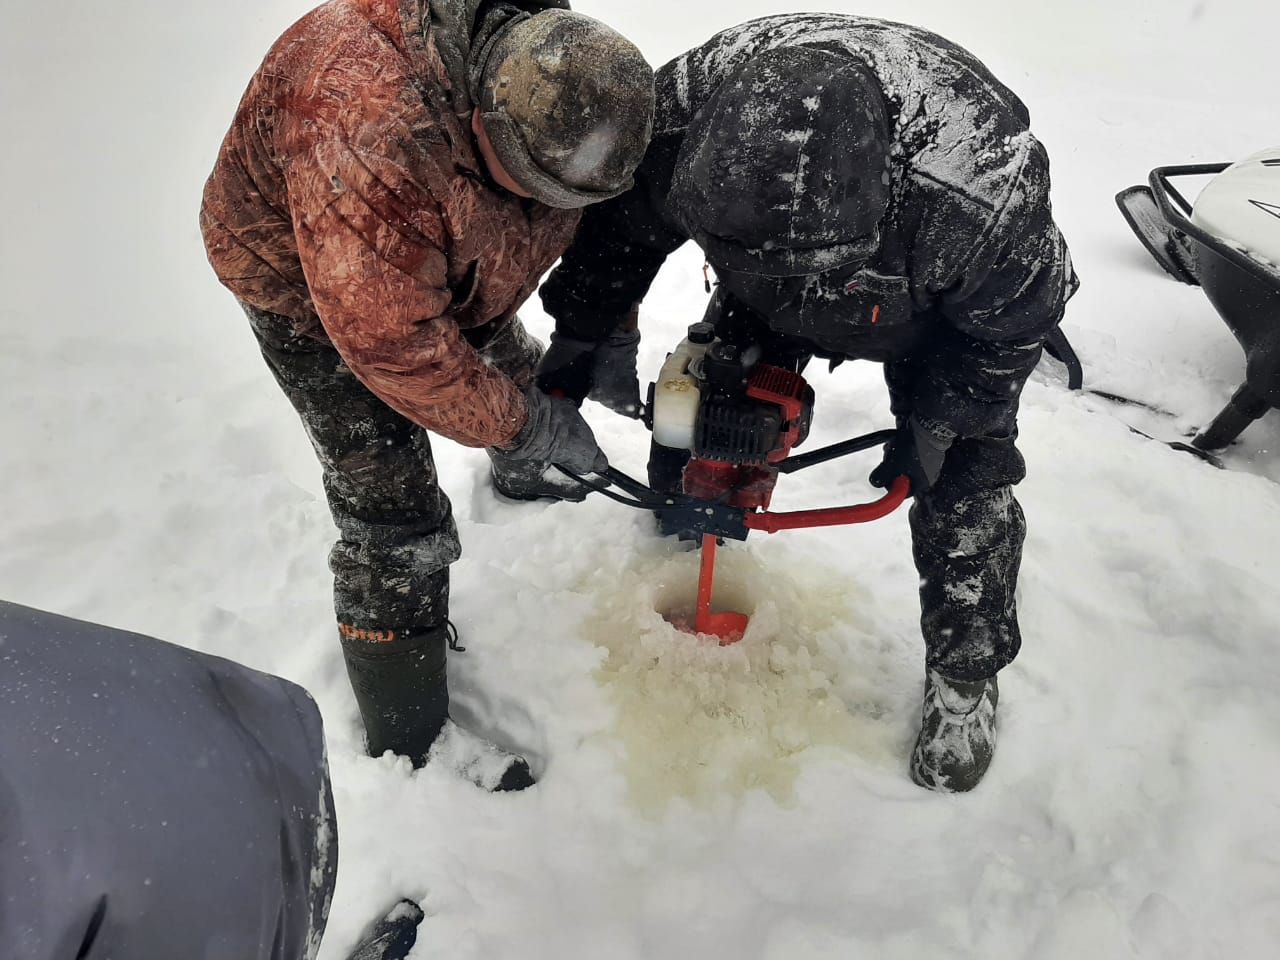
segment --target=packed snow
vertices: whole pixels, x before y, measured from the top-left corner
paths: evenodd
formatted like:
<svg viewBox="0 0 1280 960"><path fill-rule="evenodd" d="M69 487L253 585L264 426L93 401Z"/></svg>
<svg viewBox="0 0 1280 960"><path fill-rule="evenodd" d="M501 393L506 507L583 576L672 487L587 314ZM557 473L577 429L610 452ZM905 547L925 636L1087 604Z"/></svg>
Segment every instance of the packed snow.
<svg viewBox="0 0 1280 960"><path fill-rule="evenodd" d="M906 771L925 679L906 515L858 528L759 536L723 551L722 600L754 614L744 642L728 650L675 633L661 615L690 601L697 558L654 536L649 520L597 498L582 505L514 505L493 498L483 454L438 441L436 453L464 540L452 607L467 650L450 661L459 720L530 756L541 783L523 795L486 795L442 760L415 774L403 760L364 758L332 620L325 556L333 535L314 457L294 413L271 379L239 311L205 264L196 222L201 187L241 91L264 51L309 0L234 0L169 12L126 0L105 6L7 5L0 15L5 223L0 232L0 374L5 384L0 597L162 637L281 674L312 689L325 715L338 808L340 878L321 960L341 959L367 923L407 895L427 911L413 958L635 958L1267 958L1280 951L1280 602L1273 551L1280 540L1280 413L1254 425L1218 470L1130 431L1179 440L1216 414L1243 377L1242 353L1200 292L1167 280L1128 231L1111 197L1158 164L1239 159L1275 141L1277 102L1255 71L1273 60L1280 6L1261 0L1093 0L1044 6L934 0L820 6L918 23L969 47L1025 100L1053 162L1055 209L1084 284L1067 317L1092 386L1148 401L1168 417L1071 393L1048 363L1027 387L1020 424L1031 476L1018 490L1030 527L1020 591L1024 654L1001 676L1000 743L988 779L968 797L935 796L910 784ZM578 3L631 35L657 64L743 18L807 6L782 1ZM812 374L819 398L812 447L888 424L887 398L875 364ZM687 248L664 271L643 310L642 368L650 377L705 302L698 253ZM774 505L783 509L869 500L869 456L783 479ZM640 426L590 406L587 414L617 465L641 473L648 439ZM532 302L524 317L544 337L550 324Z"/></svg>

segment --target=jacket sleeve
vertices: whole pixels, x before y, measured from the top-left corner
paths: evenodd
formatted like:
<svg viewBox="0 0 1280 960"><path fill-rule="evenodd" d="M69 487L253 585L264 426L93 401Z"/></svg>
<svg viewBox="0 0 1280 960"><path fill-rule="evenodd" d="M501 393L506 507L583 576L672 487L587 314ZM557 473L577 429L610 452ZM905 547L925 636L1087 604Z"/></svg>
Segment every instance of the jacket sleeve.
<svg viewBox="0 0 1280 960"><path fill-rule="evenodd" d="M453 297L448 283L445 230L438 203L427 183L434 173L423 167L431 161L404 132L371 124L352 135L335 134L318 140L304 155L293 158L287 174L291 212L305 276L320 320L342 358L361 381L393 409L424 428L470 447L509 445L527 421L527 403L515 382L485 363L449 315Z"/></svg>
<svg viewBox="0 0 1280 960"><path fill-rule="evenodd" d="M1042 176L1022 179L995 225L985 252L979 252L949 291L941 295L938 308L941 320L939 335L925 354L923 375L915 386L914 413L961 437L976 437L1013 428L1022 387L1041 357L1044 339L1062 320L1066 303L1078 286L1067 246L1050 213L1047 166Z"/></svg>
<svg viewBox="0 0 1280 960"><path fill-rule="evenodd" d="M689 239L662 216L682 133L662 135L655 137L637 174L635 187L619 197L588 208L574 242L539 292L545 309L556 321L557 333L582 340L599 341L628 320L645 295L667 257Z"/></svg>

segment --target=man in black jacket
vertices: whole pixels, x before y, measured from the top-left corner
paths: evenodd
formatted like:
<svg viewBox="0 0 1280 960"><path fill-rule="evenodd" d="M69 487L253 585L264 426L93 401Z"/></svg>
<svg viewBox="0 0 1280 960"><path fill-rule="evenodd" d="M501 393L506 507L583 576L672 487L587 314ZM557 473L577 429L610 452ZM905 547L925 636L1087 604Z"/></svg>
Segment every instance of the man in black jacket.
<svg viewBox="0 0 1280 960"><path fill-rule="evenodd" d="M922 729L910 763L915 782L937 790L969 790L981 780L993 754L998 671L1012 661L1021 645L1014 597L1026 522L1011 489L1026 473L1015 443L1019 394L1078 284L1066 246L1050 214L1048 156L1030 132L1026 107L970 53L919 28L850 16L796 13L756 20L720 34L659 70L655 135L631 192L588 211L577 239L541 294L558 327L541 370L541 385L634 414L639 404L635 374L637 307L667 256L689 239L698 242L720 282L707 315L721 336L761 344L773 361L801 365L810 357L883 361L898 433L871 482L884 487L901 474L911 479L913 550L920 575L927 673Z"/></svg>

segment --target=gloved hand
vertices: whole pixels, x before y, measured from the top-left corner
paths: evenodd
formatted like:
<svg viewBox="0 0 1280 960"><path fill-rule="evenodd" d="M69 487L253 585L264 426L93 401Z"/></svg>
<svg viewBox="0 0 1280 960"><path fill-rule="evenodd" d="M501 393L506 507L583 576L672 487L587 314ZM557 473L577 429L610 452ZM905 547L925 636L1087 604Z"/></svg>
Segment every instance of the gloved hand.
<svg viewBox="0 0 1280 960"><path fill-rule="evenodd" d="M560 393L579 402L585 398L589 398L624 416L639 418L641 403L637 366L639 331L620 328L598 343L574 338L557 333L552 334L551 343L538 367L537 382L545 393Z"/></svg>
<svg viewBox="0 0 1280 960"><path fill-rule="evenodd" d="M883 461L870 475L870 482L874 487L888 489L898 476L907 476L910 482L910 496L916 496L929 490L941 474L947 451L956 435L941 424L924 424L913 415L904 426L899 428L895 437L886 444Z"/></svg>
<svg viewBox="0 0 1280 960"><path fill-rule="evenodd" d="M632 418L640 418L641 400L637 368L640 334L638 330L626 330L618 329L595 347L592 373L593 383L589 398L605 406L616 413Z"/></svg>
<svg viewBox="0 0 1280 960"><path fill-rule="evenodd" d="M546 394L564 396L578 404L586 399L592 388L595 342L571 337L556 332L551 335L550 344L537 366L535 381L539 389Z"/></svg>
<svg viewBox="0 0 1280 960"><path fill-rule="evenodd" d="M608 460L599 447L589 426L582 417L573 400L546 395L535 384L526 391L529 413L528 421L510 448L502 451L508 458L544 464L558 464L574 474L583 475L600 472L608 468Z"/></svg>

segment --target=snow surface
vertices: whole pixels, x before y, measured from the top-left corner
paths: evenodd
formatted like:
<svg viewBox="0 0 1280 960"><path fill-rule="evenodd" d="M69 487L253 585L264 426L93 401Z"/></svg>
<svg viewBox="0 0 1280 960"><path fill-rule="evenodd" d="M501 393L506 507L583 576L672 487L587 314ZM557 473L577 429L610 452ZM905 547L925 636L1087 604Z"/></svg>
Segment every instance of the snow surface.
<svg viewBox="0 0 1280 960"><path fill-rule="evenodd" d="M485 457L439 442L437 452L466 546L454 578L454 612L469 650L451 661L459 715L533 758L542 783L521 796L484 795L442 765L412 775L404 763L363 758L331 617L325 555L333 533L306 437L259 359L242 316L205 266L195 221L200 189L240 92L269 43L308 6L306 0L225 0L172 13L134 0L80 7L6 3L0 11L0 84L6 148L0 152L0 376L5 384L0 482L0 596L172 639L296 679L314 691L326 716L339 819L341 875L322 958L335 960L402 895L421 899L428 914L414 958L1076 958L1272 958L1280 945L1280 601L1273 550L1280 541L1280 415L1259 422L1229 454L1226 474L1130 433L1120 418L1172 438L1208 421L1242 378L1241 352L1200 293L1166 280L1124 226L1111 197L1157 164L1241 158L1275 140L1277 101L1254 71L1273 60L1280 6L1263 0L1102 0L1015 6L988 0L820 5L927 25L972 49L1025 99L1053 160L1056 209L1084 283L1068 320L1094 386L1140 397L1175 413L1163 419L1068 394L1052 369L1028 385L1021 425L1031 476L1018 491L1031 524L1020 594L1025 653L1001 678L1001 742L988 781L966 798L928 795L905 776L924 678L905 516L859 529L764 536L725 552L724 594L756 613L743 645L725 652L674 635L655 611L688 600L695 564L614 505L520 506L495 502L484 483ZM804 6L780 1L619 4L582 0L574 5L631 33L657 63L739 19ZM886 424L887 406L877 367L861 363L819 376L815 445ZM645 308L642 366L650 374L703 305L699 257L687 250L665 271ZM780 508L862 500L869 460L783 480ZM594 407L589 415L619 465L639 472L647 439L636 426ZM548 321L531 305L529 326L545 336Z"/></svg>

